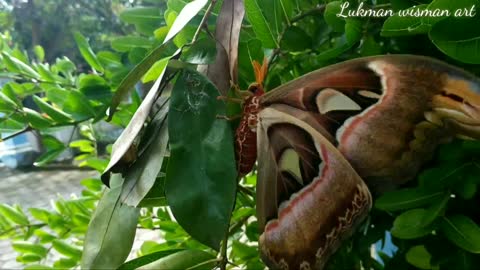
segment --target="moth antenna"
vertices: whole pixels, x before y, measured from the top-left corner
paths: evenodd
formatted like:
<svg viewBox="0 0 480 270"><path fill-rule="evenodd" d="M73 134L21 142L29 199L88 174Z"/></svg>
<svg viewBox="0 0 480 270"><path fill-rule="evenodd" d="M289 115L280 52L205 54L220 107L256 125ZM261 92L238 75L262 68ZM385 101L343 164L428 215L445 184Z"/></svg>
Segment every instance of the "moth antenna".
<svg viewBox="0 0 480 270"><path fill-rule="evenodd" d="M259 85L263 86L263 83L266 76L266 74L268 70L268 61L266 57L264 57L262 66L258 61L254 60L252 63L255 75L256 81Z"/></svg>

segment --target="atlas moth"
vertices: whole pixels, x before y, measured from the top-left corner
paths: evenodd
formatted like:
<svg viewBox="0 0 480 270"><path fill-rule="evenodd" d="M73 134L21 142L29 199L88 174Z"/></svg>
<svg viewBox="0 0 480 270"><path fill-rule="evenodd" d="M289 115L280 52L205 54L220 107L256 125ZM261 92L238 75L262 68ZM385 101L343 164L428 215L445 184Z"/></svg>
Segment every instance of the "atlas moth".
<svg viewBox="0 0 480 270"><path fill-rule="evenodd" d="M372 195L394 188L414 178L424 163L431 159L437 146L456 137L467 139L480 139L480 81L475 76L455 67L428 57L408 55L384 55L351 60L316 70L267 92L263 89L263 82L267 69L267 64L253 63L257 81L243 95L243 115L236 133L237 164L240 176L248 173L258 159L257 199L257 215L260 231L259 246L262 258L266 265L274 269L323 269L329 258L356 229L368 214L372 204Z"/></svg>

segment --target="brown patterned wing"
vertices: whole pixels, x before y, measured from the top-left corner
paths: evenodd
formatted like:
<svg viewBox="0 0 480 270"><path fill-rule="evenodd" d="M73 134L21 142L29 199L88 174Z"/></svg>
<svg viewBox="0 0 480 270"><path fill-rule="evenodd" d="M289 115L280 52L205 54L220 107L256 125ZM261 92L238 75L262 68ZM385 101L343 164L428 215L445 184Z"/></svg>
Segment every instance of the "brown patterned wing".
<svg viewBox="0 0 480 270"><path fill-rule="evenodd" d="M480 83L478 78L459 69L434 59L419 56L403 55L389 55L356 59L317 70L269 92L262 96L260 106L264 108L281 105L296 109L322 127L323 133L341 152L357 172L366 182L372 191L379 192L395 187L413 178L418 172L422 164L429 160L438 144L449 140L455 136L473 139L480 139Z"/></svg>
<svg viewBox="0 0 480 270"><path fill-rule="evenodd" d="M343 240L351 235L357 226L366 216L371 206L371 196L366 185L331 142L322 133L321 129L309 115L288 106L280 105L263 109L259 114L259 122L257 131L259 150L259 159L257 194L257 214L262 232L259 242L262 258L268 266L274 269L322 269L331 254L336 251Z"/></svg>

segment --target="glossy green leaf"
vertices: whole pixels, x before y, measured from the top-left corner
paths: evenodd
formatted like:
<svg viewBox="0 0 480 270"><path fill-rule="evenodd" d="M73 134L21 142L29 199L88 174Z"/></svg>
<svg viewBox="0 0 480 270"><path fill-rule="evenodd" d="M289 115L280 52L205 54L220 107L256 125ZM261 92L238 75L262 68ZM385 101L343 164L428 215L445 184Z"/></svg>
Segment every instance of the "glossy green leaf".
<svg viewBox="0 0 480 270"><path fill-rule="evenodd" d="M57 240L53 240L52 245L54 249L58 252L63 255L71 258L80 259L80 258L82 254L82 250L79 248L65 242L66 241L55 239Z"/></svg>
<svg viewBox="0 0 480 270"><path fill-rule="evenodd" d="M163 40L164 45L167 42L183 29L191 19L195 17L202 9L207 3L209 1L205 0L193 0L184 6L182 10L178 15L171 27L164 41Z"/></svg>
<svg viewBox="0 0 480 270"><path fill-rule="evenodd" d="M437 46L437 48L447 55L455 59L465 63L476 64L480 64L480 28L476 26L480 24L480 14L476 17L472 18L448 18L435 24L429 33L429 37L433 43Z"/></svg>
<svg viewBox="0 0 480 270"><path fill-rule="evenodd" d="M458 164L454 162L450 162L441 166L425 170L419 175L419 182L422 187L429 190L438 190L438 191L455 186L462 182L466 174L472 169L473 163L468 163Z"/></svg>
<svg viewBox="0 0 480 270"><path fill-rule="evenodd" d="M251 23L256 36L262 43L265 48L276 48L279 46L276 39L276 36L268 21L264 12L267 12L267 10L261 8L260 0L245 0L245 11L249 21Z"/></svg>
<svg viewBox="0 0 480 270"><path fill-rule="evenodd" d="M17 256L17 261L22 263L26 264L39 261L43 259L42 256L35 254L29 253L27 253L22 255L18 257Z"/></svg>
<svg viewBox="0 0 480 270"><path fill-rule="evenodd" d="M40 129L50 127L53 123L53 121L43 116L39 113L35 111L28 108L23 108L23 112L25 113L25 116L29 123L33 128L37 128Z"/></svg>
<svg viewBox="0 0 480 270"><path fill-rule="evenodd" d="M17 104L8 96L2 92L0 92L0 111L6 111L6 112L14 110L16 107L17 109Z"/></svg>
<svg viewBox="0 0 480 270"><path fill-rule="evenodd" d="M181 59L185 62L193 64L210 64L214 62L217 53L215 41L210 38L201 38L182 52Z"/></svg>
<svg viewBox="0 0 480 270"><path fill-rule="evenodd" d="M431 29L431 25L423 23L422 17L406 16L400 16L398 12L395 15L388 18L384 23L381 31L381 35L386 37L390 37L408 35L423 34L427 33ZM427 4L422 4L408 9L405 11L401 11L399 12L421 11L427 8Z"/></svg>
<svg viewBox="0 0 480 270"><path fill-rule="evenodd" d="M345 32L341 37L336 38L332 48L324 51L317 55L317 61L324 61L332 59L342 54L350 49L359 42L362 36L362 27L361 22L354 19L347 19L345 26Z"/></svg>
<svg viewBox="0 0 480 270"><path fill-rule="evenodd" d="M463 215L457 215L444 218L441 228L446 237L453 243L463 249L469 252L479 254L480 252L480 227L474 221L467 217Z"/></svg>
<svg viewBox="0 0 480 270"><path fill-rule="evenodd" d="M424 246L415 246L411 248L410 248L406 254L406 258L407 262L420 269L432 269L432 267L430 263L431 257L431 256Z"/></svg>
<svg viewBox="0 0 480 270"><path fill-rule="evenodd" d="M134 208L121 203L120 196L123 180L120 175L113 175L112 180L111 189L105 192L97 207L89 225L84 244L81 265L82 269L111 269L119 267L124 262L128 255L133 244L140 209Z"/></svg>
<svg viewBox="0 0 480 270"><path fill-rule="evenodd" d="M53 266L57 269L67 269L72 268L78 265L78 260L70 258L62 258L54 262Z"/></svg>
<svg viewBox="0 0 480 270"><path fill-rule="evenodd" d="M426 209L413 209L405 212L396 217L393 226L391 230L392 235L398 238L403 239L413 239L421 237L426 235L432 232L433 227L429 226L424 226L423 221L425 217L426 213Z"/></svg>
<svg viewBox="0 0 480 270"><path fill-rule="evenodd" d="M159 270L182 269L197 270L206 269L210 269L216 265L215 256L211 254L204 251L190 249L192 250L185 250L163 257L156 261L138 268L144 270Z"/></svg>
<svg viewBox="0 0 480 270"><path fill-rule="evenodd" d="M323 17L326 22L334 31L339 32L344 32L345 30L345 19L340 16L337 16L337 14L340 14L342 10L341 5L342 5L342 1L332 1L327 4L325 8L324 16Z"/></svg>
<svg viewBox="0 0 480 270"><path fill-rule="evenodd" d="M109 51L101 51L97 53L97 57L100 62L107 70L110 68L119 68L122 66L121 57L119 54Z"/></svg>
<svg viewBox="0 0 480 270"><path fill-rule="evenodd" d="M147 129L151 129L146 136L147 139L151 139L151 143L147 146L145 151L139 156L134 164L129 169L125 176L125 181L120 198L122 203L137 207L153 186L162 166L163 161L166 154L168 142L168 134L166 118L168 110L168 105L164 104L162 109L157 114Z"/></svg>
<svg viewBox="0 0 480 270"><path fill-rule="evenodd" d="M55 122L60 123L68 123L73 121L73 120L70 115L54 107L39 97L35 95L32 96L34 101L40 109L53 119Z"/></svg>
<svg viewBox="0 0 480 270"><path fill-rule="evenodd" d="M446 208L446 207L451 195L449 192L445 192L442 197L435 202L433 202L431 206L428 208L426 208L426 211L422 221L423 226L427 226L429 225L436 220L436 218L442 215Z"/></svg>
<svg viewBox="0 0 480 270"><path fill-rule="evenodd" d="M101 64L97 58L97 57L91 48L86 38L79 32L75 32L74 34L74 38L81 54L88 64L97 71L101 72L105 71L104 70Z"/></svg>
<svg viewBox="0 0 480 270"><path fill-rule="evenodd" d="M65 96L63 96L63 101L62 110L67 113L71 115L76 121L82 120L86 120L94 116L98 113L92 106L89 101L84 94L78 91L73 90L71 91L67 91ZM59 94L65 93L65 91L59 91ZM52 100L48 95L47 91L47 99Z"/></svg>
<svg viewBox="0 0 480 270"><path fill-rule="evenodd" d="M395 211L408 209L423 206L431 203L438 199L443 197L443 192L426 190L418 188L412 189L404 189L395 191L387 192L380 197L375 201L375 207L382 210L387 211Z"/></svg>
<svg viewBox="0 0 480 270"><path fill-rule="evenodd" d="M44 257L46 256L48 251L46 247L43 246L38 244L34 244L26 241L16 241L12 243L12 245L13 249L18 252L23 253L27 253L39 255L39 256Z"/></svg>
<svg viewBox="0 0 480 270"><path fill-rule="evenodd" d="M124 22L134 24L144 23L155 24L159 24L163 19L160 8L148 7L137 7L135 8L129 8L121 12L119 18Z"/></svg>
<svg viewBox="0 0 480 270"><path fill-rule="evenodd" d="M217 250L220 242L228 228L231 210L233 206L236 183L236 169L233 148L233 135L228 122L217 118L216 115L225 115L225 104L215 98L219 93L212 83L198 73L184 69L177 80L172 93L168 123L171 153L167 170L166 192L167 200L177 221L188 233L201 242Z"/></svg>
<svg viewBox="0 0 480 270"><path fill-rule="evenodd" d="M444 0L434 0L427 6L427 10L433 11L437 10L437 16L420 16L424 24L430 25L434 25L439 22L445 19L449 16L453 18L457 17L455 12L460 9L462 11L465 9L469 10L473 9L475 11L475 5L479 5L477 0L458 0L454 1ZM438 16L438 13L441 13L442 16ZM474 15L477 13L474 11Z"/></svg>
<svg viewBox="0 0 480 270"><path fill-rule="evenodd" d="M28 225L29 223L27 216L20 211L6 204L0 204L0 214L3 215L3 216L16 224L23 225Z"/></svg>
<svg viewBox="0 0 480 270"><path fill-rule="evenodd" d="M121 36L123 37L119 37L112 40L111 45L113 49L119 52L127 52L135 48L139 48L150 49L152 45L152 42L148 39L143 37L135 36Z"/></svg>
<svg viewBox="0 0 480 270"><path fill-rule="evenodd" d="M156 79L160 77L161 74L163 74L170 59L170 57L167 57L160 60L153 64L150 68L145 74L142 79L142 82L145 83L156 80Z"/></svg>
<svg viewBox="0 0 480 270"><path fill-rule="evenodd" d="M83 74L79 76L79 81L78 85L80 92L84 94L89 100L97 100L107 104L109 103L113 94L111 91L110 85L106 82L104 78L94 74Z"/></svg>
<svg viewBox="0 0 480 270"><path fill-rule="evenodd" d="M40 75L32 68L31 67L20 60L4 52L1 53L4 63L9 71L22 73L22 74L34 79L39 79Z"/></svg>

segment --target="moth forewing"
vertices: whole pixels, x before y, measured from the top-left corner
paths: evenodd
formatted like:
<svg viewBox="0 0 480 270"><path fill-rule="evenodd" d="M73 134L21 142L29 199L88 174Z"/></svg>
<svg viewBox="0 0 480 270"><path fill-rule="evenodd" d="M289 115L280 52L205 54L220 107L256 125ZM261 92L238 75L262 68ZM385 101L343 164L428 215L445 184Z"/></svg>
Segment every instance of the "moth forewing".
<svg viewBox="0 0 480 270"><path fill-rule="evenodd" d="M359 224L366 216L371 206L372 201L370 193L362 180L329 140L307 122L301 120L295 115L290 114L283 110L269 107L260 111L257 134L259 154L258 160L257 209L260 227L263 232L259 241L262 257L269 267L287 269L322 269L328 259L338 248L343 240L351 235ZM274 153L285 153L275 148L280 144L271 144L272 132L282 132L282 129L271 129L277 125L289 125L299 129L310 137L314 144L312 151L316 151L321 161L318 165L318 175L312 179L303 179L302 183L310 183L291 195L287 201L279 201L277 191L282 182L281 156L275 156ZM301 161L303 153L297 153ZM297 144L295 149L302 149Z"/></svg>

